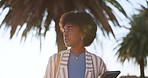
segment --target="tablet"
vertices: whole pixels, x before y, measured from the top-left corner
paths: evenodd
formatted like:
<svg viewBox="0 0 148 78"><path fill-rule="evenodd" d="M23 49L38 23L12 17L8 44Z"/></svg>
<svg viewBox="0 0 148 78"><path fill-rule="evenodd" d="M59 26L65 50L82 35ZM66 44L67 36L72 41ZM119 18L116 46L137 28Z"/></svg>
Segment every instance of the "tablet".
<svg viewBox="0 0 148 78"><path fill-rule="evenodd" d="M101 78L116 78L120 73L120 71L107 71L103 74L102 74Z"/></svg>

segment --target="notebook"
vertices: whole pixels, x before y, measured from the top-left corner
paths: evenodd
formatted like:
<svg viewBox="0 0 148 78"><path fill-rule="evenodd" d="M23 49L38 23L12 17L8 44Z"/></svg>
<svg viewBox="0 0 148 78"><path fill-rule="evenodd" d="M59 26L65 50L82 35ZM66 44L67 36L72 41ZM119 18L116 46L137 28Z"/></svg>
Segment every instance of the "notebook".
<svg viewBox="0 0 148 78"><path fill-rule="evenodd" d="M107 71L103 74L102 75L100 78L116 78L120 73L120 71Z"/></svg>

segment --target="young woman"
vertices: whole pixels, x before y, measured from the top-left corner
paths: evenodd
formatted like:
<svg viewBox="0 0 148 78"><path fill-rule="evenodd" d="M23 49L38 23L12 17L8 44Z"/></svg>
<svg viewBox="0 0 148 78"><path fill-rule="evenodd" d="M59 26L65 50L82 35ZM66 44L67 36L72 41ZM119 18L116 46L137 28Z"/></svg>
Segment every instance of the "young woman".
<svg viewBox="0 0 148 78"><path fill-rule="evenodd" d="M98 56L89 52L85 49L85 47L90 45L93 41L96 36L97 27L95 21L94 23L94 19L88 13L84 12L76 12L72 11L63 14L60 19L59 25L63 34L65 45L70 48L68 50L64 50L50 57L48 63L45 74L44 78L97 78L106 71L106 67L105 64L102 59Z"/></svg>

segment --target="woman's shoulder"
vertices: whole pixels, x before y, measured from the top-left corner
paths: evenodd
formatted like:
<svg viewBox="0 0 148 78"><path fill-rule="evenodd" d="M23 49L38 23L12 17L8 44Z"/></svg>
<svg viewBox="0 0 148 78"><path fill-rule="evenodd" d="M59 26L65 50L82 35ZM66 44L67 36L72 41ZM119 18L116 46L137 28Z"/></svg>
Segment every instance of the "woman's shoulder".
<svg viewBox="0 0 148 78"><path fill-rule="evenodd" d="M66 53L70 53L70 52L69 48L68 50L63 50L59 52L61 54Z"/></svg>
<svg viewBox="0 0 148 78"><path fill-rule="evenodd" d="M89 52L88 52L92 57L92 59L101 60L102 62L102 58L99 56L93 53Z"/></svg>
<svg viewBox="0 0 148 78"><path fill-rule="evenodd" d="M63 50L59 52L52 55L50 58L55 58L59 55L68 54L71 52L68 50Z"/></svg>

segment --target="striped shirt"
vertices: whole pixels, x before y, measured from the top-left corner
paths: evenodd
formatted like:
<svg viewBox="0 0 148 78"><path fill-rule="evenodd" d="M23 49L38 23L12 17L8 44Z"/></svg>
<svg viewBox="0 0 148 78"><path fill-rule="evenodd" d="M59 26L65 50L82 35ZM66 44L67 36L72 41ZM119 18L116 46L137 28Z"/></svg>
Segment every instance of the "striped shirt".
<svg viewBox="0 0 148 78"><path fill-rule="evenodd" d="M85 53L86 67L85 74L85 78L99 78L99 76L103 74L106 70L106 68L105 64L102 59L98 56L97 56L94 54L87 51ZM60 63L58 67L58 72L57 70L56 78L68 78L68 63L70 52L70 50L65 50L60 52L61 55L60 59ZM44 78L54 78L54 73L55 65L57 57L57 54L55 54L49 58L48 64L46 68L46 72L45 73Z"/></svg>

